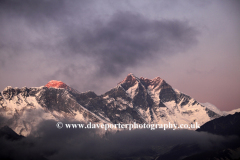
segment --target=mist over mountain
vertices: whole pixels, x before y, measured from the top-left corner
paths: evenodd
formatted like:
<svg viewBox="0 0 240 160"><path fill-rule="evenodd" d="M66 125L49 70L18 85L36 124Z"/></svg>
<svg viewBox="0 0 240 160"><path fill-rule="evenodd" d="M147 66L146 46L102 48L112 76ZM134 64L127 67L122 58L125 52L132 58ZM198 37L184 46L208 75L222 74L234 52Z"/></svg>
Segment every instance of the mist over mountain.
<svg viewBox="0 0 240 160"><path fill-rule="evenodd" d="M21 158L34 159L64 160L77 159L98 159L102 160L107 159L107 160L128 159L134 160L141 159L149 160L156 159L170 160L177 159L182 159L185 157L204 152L224 149L226 144L236 142L238 139L234 136L227 137L215 135L207 133L201 133L190 130L166 130L158 129L153 131L144 129L138 129L130 131L128 130L118 132L114 134L109 133L102 136L100 135L101 129L65 129L67 128L58 129L55 125L57 121L49 120L40 123L33 134L38 134L38 136L30 136L14 141L0 137L0 159L17 159ZM65 123L78 123L75 121L62 121Z"/></svg>

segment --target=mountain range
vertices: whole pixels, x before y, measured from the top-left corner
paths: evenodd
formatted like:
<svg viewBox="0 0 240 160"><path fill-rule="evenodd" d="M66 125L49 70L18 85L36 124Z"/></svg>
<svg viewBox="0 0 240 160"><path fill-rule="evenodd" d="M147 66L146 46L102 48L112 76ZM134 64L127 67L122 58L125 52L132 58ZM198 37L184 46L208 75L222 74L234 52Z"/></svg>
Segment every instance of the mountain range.
<svg viewBox="0 0 240 160"><path fill-rule="evenodd" d="M178 125L183 124L187 124L189 125L197 122L200 126L209 121L227 114L231 114L231 112L220 112L217 108L210 104L201 104L193 98L173 88L164 80L159 77L153 79L139 78L130 73L124 80L117 84L118 85L102 95L98 95L91 91L81 93L60 81L53 80L49 82L44 86L27 88L28 87L18 88L7 87L1 92L0 99L0 115L3 119L0 125L7 125L17 133L25 136L29 135L38 124L44 120L53 120L60 121L65 119L75 121L99 123L111 123L115 124L120 123L127 124L134 123L162 124L171 122Z"/></svg>

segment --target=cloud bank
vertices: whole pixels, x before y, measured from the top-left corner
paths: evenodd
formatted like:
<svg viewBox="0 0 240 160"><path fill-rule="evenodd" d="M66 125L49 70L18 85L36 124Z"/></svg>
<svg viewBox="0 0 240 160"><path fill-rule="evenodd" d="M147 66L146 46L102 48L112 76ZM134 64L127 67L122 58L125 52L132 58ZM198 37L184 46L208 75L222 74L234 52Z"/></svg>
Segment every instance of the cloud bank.
<svg viewBox="0 0 240 160"><path fill-rule="evenodd" d="M159 156L166 157L173 156L175 160L183 156L190 155L194 153L219 149L224 148L224 144L228 142L232 142L236 140L236 137L226 137L186 130L165 130L167 131L159 130L152 131L141 129L143 130L122 131L112 134L109 132L103 136L99 134L102 130L92 129L56 129L56 121L45 121L40 124L32 135L35 136L30 136L17 141L10 141L0 137L1 146L0 153L0 158L9 158L16 159L20 157L25 157L38 159L42 159L46 158L52 160L59 159L117 159L135 157L151 156L155 158ZM72 122L63 122L66 123L74 123ZM175 149L179 147L181 149Z"/></svg>

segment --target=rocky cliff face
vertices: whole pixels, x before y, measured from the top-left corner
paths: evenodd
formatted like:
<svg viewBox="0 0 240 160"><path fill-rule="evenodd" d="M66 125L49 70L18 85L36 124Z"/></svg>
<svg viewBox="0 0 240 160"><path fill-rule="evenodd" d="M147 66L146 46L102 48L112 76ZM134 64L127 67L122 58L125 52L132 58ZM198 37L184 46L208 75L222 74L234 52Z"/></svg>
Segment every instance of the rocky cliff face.
<svg viewBox="0 0 240 160"><path fill-rule="evenodd" d="M194 99L174 89L160 77L155 78L151 80L143 77L139 78L130 73L127 77L114 88L104 94L99 96L91 91L83 93L80 93L68 86L64 83L59 81L51 81L43 87L35 87L29 88L25 87L21 88L6 87L1 93L0 98L0 103L1 107L0 112L1 116L5 118L4 124L9 125L17 134L28 135L40 121L50 119L57 120L68 119L87 122L108 123L164 123L189 124L197 122L201 125L212 119L216 118L220 116L199 103Z"/></svg>

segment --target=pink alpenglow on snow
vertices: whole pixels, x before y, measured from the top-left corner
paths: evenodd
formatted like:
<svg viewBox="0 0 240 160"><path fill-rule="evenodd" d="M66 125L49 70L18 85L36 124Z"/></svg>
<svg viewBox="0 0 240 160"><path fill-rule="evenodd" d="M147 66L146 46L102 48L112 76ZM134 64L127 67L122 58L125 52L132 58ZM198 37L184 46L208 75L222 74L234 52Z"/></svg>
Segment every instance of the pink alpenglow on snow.
<svg viewBox="0 0 240 160"><path fill-rule="evenodd" d="M62 88L67 89L68 87L66 84L60 81L54 80L52 80L48 82L45 86L46 87L51 88L49 87L56 88Z"/></svg>
<svg viewBox="0 0 240 160"><path fill-rule="evenodd" d="M50 81L44 86L50 88L50 87L55 88L62 88L68 90L66 91L71 91L73 93L80 93L76 90L75 90L67 85L61 81L53 80Z"/></svg>

